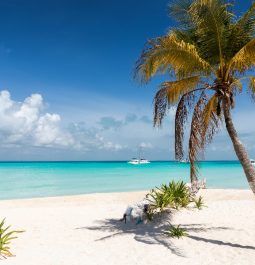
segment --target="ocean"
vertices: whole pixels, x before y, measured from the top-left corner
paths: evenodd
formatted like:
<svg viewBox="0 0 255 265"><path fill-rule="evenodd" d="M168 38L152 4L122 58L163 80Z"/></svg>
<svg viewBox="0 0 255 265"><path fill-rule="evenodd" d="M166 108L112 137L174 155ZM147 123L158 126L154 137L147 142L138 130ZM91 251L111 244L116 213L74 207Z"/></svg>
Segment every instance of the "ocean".
<svg viewBox="0 0 255 265"><path fill-rule="evenodd" d="M173 162L151 162L150 164L138 165L129 164L126 162L0 162L0 199L11 199L71 195L92 193L113 192L148 190L163 183L167 183L172 180L182 180L189 183L189 164ZM206 178L208 188L249 189L248 185L240 163L237 161L208 161L200 163L200 178Z"/></svg>

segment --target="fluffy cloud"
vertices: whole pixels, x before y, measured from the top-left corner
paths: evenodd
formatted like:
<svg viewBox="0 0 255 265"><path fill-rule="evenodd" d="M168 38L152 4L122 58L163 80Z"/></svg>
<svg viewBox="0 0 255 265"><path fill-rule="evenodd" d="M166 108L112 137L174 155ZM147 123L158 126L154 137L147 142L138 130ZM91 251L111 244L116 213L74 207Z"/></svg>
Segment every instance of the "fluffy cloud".
<svg viewBox="0 0 255 265"><path fill-rule="evenodd" d="M12 99L9 91L0 91L0 146L6 149L2 156L5 156L9 152L10 159L15 158L15 153L20 153L19 158L23 158L24 152L27 152L27 159L32 159L34 154L44 154L43 159L48 159L51 152L53 159L57 159L55 155L59 153L59 159L101 159L105 160L112 159L127 159L137 154L137 150L139 146L143 146L145 157L151 159L174 159L174 119L175 109L170 109L162 127L159 129L152 127L152 117L147 115L151 110L130 110L133 108L127 108L130 112L126 113L103 112L93 116L93 107L90 113L86 113L86 122L71 122L67 127L63 127L63 124L69 124L66 116L62 117L57 113L48 113L41 94L33 94L22 101L18 102ZM251 154L251 156L255 156L254 134L255 130L254 123L250 122L254 112L249 114L239 109L232 114L241 139ZM207 159L217 159L222 158L226 159L235 157L232 144L223 125L223 130L216 136L215 140L207 149ZM187 147L188 131L185 140L185 147ZM50 154L47 148L51 148ZM69 121L73 118L69 116ZM114 104L114 109L117 109Z"/></svg>
<svg viewBox="0 0 255 265"><path fill-rule="evenodd" d="M103 116L93 123L89 125L84 122L72 123L66 128L63 128L60 115L56 113L46 113L45 106L42 96L39 94L33 94L25 99L21 102L14 101L8 91L0 91L0 143L2 147L20 147L24 146L27 148L31 147L58 148L85 152L89 151L102 150L117 152L127 150L132 153L139 145L148 149L152 149L154 145L160 147L155 131L152 127L147 116L138 116L132 113L117 117L111 116Z"/></svg>
<svg viewBox="0 0 255 265"><path fill-rule="evenodd" d="M0 91L0 129L1 145L15 145L19 146L23 145L40 146L65 146L73 144L74 141L72 135L60 128L60 116L57 114L43 113L44 104L42 96L38 94L33 94L22 102L16 102L12 100L9 91Z"/></svg>
<svg viewBox="0 0 255 265"><path fill-rule="evenodd" d="M105 117L100 120L100 125L98 128L94 127L88 128L84 122L71 124L68 128L61 128L61 115L54 113L44 113L44 104L42 96L39 94L33 94L22 102L16 102L11 99L11 94L7 91L0 91L0 141L2 146L9 147L13 146L40 147L49 147L66 148L86 151L97 148L98 149L112 150L116 151L121 150L125 147L103 137L100 132L113 127L117 128L119 123L110 117Z"/></svg>

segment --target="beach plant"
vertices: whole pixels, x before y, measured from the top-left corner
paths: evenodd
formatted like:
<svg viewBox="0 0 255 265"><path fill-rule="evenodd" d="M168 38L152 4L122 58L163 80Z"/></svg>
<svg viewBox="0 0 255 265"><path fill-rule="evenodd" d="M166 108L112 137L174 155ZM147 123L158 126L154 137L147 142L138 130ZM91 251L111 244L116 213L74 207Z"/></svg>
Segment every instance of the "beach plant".
<svg viewBox="0 0 255 265"><path fill-rule="evenodd" d="M180 238L186 236L188 236L188 234L186 230L186 229L180 227L180 225L179 225L175 227L175 226L170 224L169 228L165 231L165 235L166 234L171 237L175 237L179 239Z"/></svg>
<svg viewBox="0 0 255 265"><path fill-rule="evenodd" d="M3 219L0 224L0 256L5 258L13 256L14 255L10 252L10 248L9 245L13 239L17 238L17 236L15 236L15 234L23 232L24 231L10 230L10 226L5 227L5 219Z"/></svg>
<svg viewBox="0 0 255 265"><path fill-rule="evenodd" d="M149 210L148 213L151 220L153 215L153 214L157 212L163 212L166 208L170 208L177 209L184 207L185 208L189 205L191 201L190 198L190 192L188 188L183 181L171 181L168 185L166 184L162 184L161 186L151 190L149 194L145 195L150 204Z"/></svg>
<svg viewBox="0 0 255 265"><path fill-rule="evenodd" d="M169 3L169 14L176 22L174 28L170 29L167 34L148 41L136 65L135 77L142 82L149 82L156 74L163 74L165 79L159 87L154 99L154 126L160 126L169 108L173 106L176 110L175 119L175 158L179 161L184 158L183 140L186 132L185 127L190 117L189 146L188 154L190 165L190 175L192 183L196 182L199 174L197 161L203 158L204 149L212 141L222 124L225 124L229 136L233 144L235 152L242 166L251 189L255 195L255 172L245 148L239 138L232 119L231 112L235 105L235 101L239 94L244 93L243 86L248 84L246 91L255 100L255 76L253 71L255 67L255 2L252 2L250 8L240 17L233 13L233 1L219 0L174 0Z"/></svg>
<svg viewBox="0 0 255 265"><path fill-rule="evenodd" d="M156 186L156 188L151 190L149 194L146 195L146 197L150 204L150 213L159 211L162 212L170 203L170 199L168 195L166 193L162 192L161 188L157 188Z"/></svg>
<svg viewBox="0 0 255 265"><path fill-rule="evenodd" d="M202 196L197 197L199 198L194 198L194 200L193 200L195 204L195 207L200 210L205 207L206 207L206 206L202 197Z"/></svg>
<svg viewBox="0 0 255 265"><path fill-rule="evenodd" d="M169 206L173 208L178 209L182 207L187 207L190 202L189 197L190 199L190 192L188 188L184 182L182 181L174 182L176 181L171 181L169 184L164 187L164 192L168 195L169 199Z"/></svg>

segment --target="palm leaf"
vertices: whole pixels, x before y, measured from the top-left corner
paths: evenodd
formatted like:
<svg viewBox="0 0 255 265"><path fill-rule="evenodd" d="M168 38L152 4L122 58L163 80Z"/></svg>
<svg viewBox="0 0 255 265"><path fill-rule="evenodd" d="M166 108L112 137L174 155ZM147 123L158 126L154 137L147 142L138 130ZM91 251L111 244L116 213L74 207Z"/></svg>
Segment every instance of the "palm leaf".
<svg viewBox="0 0 255 265"><path fill-rule="evenodd" d="M165 82L162 84L159 90L156 94L154 100L154 125L160 126L165 115L168 107L172 106L178 102L181 96L188 92L193 90L196 88L200 81L200 77L196 76L195 76L177 81Z"/></svg>
<svg viewBox="0 0 255 265"><path fill-rule="evenodd" d="M222 70L224 65L224 52L226 45L226 35L228 35L229 27L231 23L233 17L233 13L228 10L229 5L226 1L218 0L195 0L191 6L190 11L193 21L196 26L196 33L198 36L198 43L199 51L201 55L204 59L212 64L216 64L220 63Z"/></svg>
<svg viewBox="0 0 255 265"><path fill-rule="evenodd" d="M243 47L250 41L252 40L255 32L255 3L252 3L252 4L248 11L232 25L231 26L230 34L224 37L227 39L227 44L226 48L224 52L226 59L230 59Z"/></svg>
<svg viewBox="0 0 255 265"><path fill-rule="evenodd" d="M177 161L181 161L184 157L183 143L184 135L184 128L186 121L187 123L189 108L190 110L196 98L195 95L195 91L194 93L190 93L184 94L181 98L179 102L176 110L175 121L175 158Z"/></svg>
<svg viewBox="0 0 255 265"><path fill-rule="evenodd" d="M188 114L187 108L185 102L185 97L182 97L177 107L175 118L175 158L177 161L181 161L183 159L184 155L183 145L184 131L184 125L187 120Z"/></svg>
<svg viewBox="0 0 255 265"><path fill-rule="evenodd" d="M203 118L203 111L207 102L207 98L205 92L203 91L200 96L194 109L193 115L192 117L190 134L189 143L189 155L190 167L191 179L196 179L198 175L198 166L197 162L201 153L201 149L202 151L204 147L203 145L203 141L201 139L201 135L203 135L202 129L203 127L201 126Z"/></svg>
<svg viewBox="0 0 255 265"><path fill-rule="evenodd" d="M255 77L251 77L249 78L250 80L249 85L249 89L251 93L252 98L255 100Z"/></svg>
<svg viewBox="0 0 255 265"><path fill-rule="evenodd" d="M175 1L171 1L169 5L168 5L170 17L176 20L182 28L183 29L185 29L190 28L192 23L191 18L189 11L191 5L193 1L191 0L177 0Z"/></svg>
<svg viewBox="0 0 255 265"><path fill-rule="evenodd" d="M142 54L136 65L136 75L143 81L148 81L154 75L158 72L165 73L167 72L175 74L179 79L185 78L199 74L207 75L211 70L210 65L204 60L200 57L194 45L178 40L176 36L172 31L167 36L158 38L150 41L145 49Z"/></svg>
<svg viewBox="0 0 255 265"><path fill-rule="evenodd" d="M242 73L254 66L255 62L255 39L253 39L244 46L234 55L229 64L228 71L230 72L237 71L241 73Z"/></svg>
<svg viewBox="0 0 255 265"><path fill-rule="evenodd" d="M201 134L201 142L202 140L201 147L205 149L205 145L211 143L214 135L216 134L219 128L222 115L220 108L221 108L219 99L216 93L210 99L207 104L206 104L202 114L202 123L200 126L202 127Z"/></svg>

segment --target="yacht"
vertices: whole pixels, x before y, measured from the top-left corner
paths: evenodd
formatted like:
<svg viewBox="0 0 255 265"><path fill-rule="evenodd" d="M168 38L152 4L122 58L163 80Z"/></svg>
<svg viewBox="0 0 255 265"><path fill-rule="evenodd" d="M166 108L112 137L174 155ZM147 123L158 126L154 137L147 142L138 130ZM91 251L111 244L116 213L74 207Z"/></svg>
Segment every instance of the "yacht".
<svg viewBox="0 0 255 265"><path fill-rule="evenodd" d="M252 165L255 166L255 160L253 159L250 160Z"/></svg>
<svg viewBox="0 0 255 265"><path fill-rule="evenodd" d="M183 159L177 162L184 163L189 163L189 160L187 159Z"/></svg>
<svg viewBox="0 0 255 265"><path fill-rule="evenodd" d="M149 164L150 162L149 160L142 158L140 158L141 154L141 146L139 149L139 158L137 159L138 158L133 158L129 161L127 162L130 164L138 165L141 164Z"/></svg>
<svg viewBox="0 0 255 265"><path fill-rule="evenodd" d="M146 159L141 158L143 159L141 159L133 158L129 161L127 162L130 164L137 164L135 165L140 164L146 164L150 163L150 161Z"/></svg>

